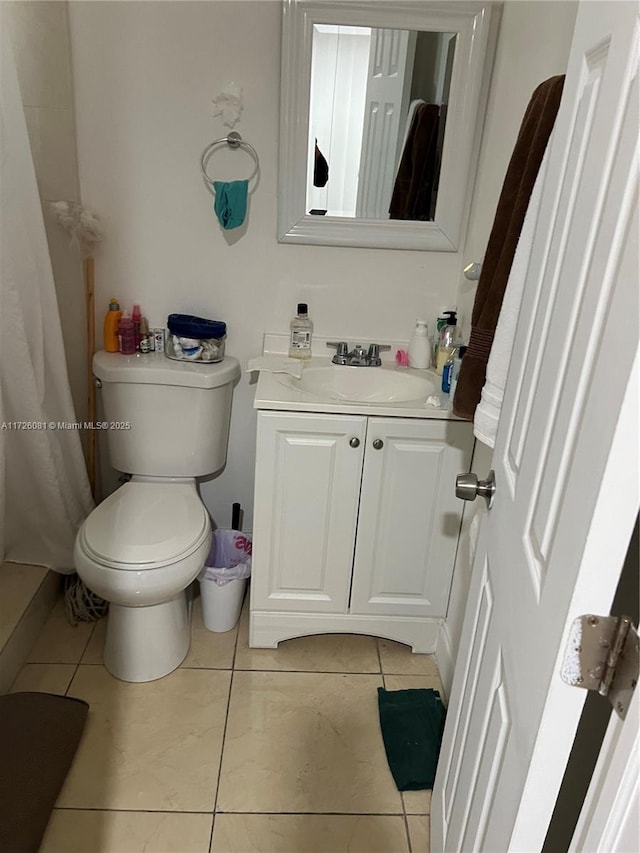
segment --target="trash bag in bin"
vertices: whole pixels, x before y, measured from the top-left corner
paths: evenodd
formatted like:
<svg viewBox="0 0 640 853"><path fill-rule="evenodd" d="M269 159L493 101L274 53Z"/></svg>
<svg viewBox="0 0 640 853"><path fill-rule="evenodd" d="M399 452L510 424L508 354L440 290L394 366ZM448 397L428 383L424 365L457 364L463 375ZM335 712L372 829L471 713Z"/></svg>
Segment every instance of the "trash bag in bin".
<svg viewBox="0 0 640 853"><path fill-rule="evenodd" d="M212 580L220 586L227 584L233 580L250 578L251 572L252 543L251 536L238 530L228 529L215 529L213 536L212 547L204 568L198 576L198 580Z"/></svg>

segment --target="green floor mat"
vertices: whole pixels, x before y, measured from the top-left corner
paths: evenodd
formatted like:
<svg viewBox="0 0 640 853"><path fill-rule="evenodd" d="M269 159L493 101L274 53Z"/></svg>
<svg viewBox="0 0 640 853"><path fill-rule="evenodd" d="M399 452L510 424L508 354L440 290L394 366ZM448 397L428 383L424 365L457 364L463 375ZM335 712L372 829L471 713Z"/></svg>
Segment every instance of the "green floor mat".
<svg viewBox="0 0 640 853"><path fill-rule="evenodd" d="M391 691L378 687L378 700L381 729L389 767L399 791L429 789L433 787L446 713L438 692L431 689L411 689Z"/></svg>

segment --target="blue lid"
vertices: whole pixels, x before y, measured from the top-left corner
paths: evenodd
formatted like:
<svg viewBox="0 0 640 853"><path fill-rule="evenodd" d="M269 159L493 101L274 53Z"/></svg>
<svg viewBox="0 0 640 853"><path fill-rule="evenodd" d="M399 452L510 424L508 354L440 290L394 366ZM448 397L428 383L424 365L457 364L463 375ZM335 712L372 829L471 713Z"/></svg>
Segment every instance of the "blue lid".
<svg viewBox="0 0 640 853"><path fill-rule="evenodd" d="M171 333L178 336L199 339L223 338L226 334L226 324L221 321L210 320L190 315L176 314L169 314L167 321L167 327Z"/></svg>

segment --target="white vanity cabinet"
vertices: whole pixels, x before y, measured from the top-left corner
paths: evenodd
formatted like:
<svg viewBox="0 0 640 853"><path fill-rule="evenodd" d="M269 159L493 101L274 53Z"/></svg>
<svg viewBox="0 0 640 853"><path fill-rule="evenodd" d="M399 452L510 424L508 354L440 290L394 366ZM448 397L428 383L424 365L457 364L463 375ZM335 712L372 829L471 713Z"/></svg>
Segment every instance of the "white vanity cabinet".
<svg viewBox="0 0 640 853"><path fill-rule="evenodd" d="M258 415L250 642L251 646L274 647L280 640L315 633L367 633L409 643L417 652L434 652L440 622L445 617L460 528L461 504L454 496L455 475L469 469L473 440L471 424L450 420L260 411Z"/></svg>

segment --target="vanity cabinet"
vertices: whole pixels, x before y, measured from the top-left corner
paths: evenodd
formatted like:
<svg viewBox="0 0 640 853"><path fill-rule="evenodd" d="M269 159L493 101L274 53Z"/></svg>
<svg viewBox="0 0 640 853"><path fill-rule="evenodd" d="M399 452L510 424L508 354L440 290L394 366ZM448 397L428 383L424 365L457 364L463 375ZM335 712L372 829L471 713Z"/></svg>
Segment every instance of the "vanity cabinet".
<svg viewBox="0 0 640 853"><path fill-rule="evenodd" d="M258 417L250 645L274 647L282 639L313 633L335 632L376 634L411 644L415 651L433 651L439 625L446 611L460 528L461 506L454 493L455 476L469 468L473 441L471 425L460 421L260 411Z"/></svg>

